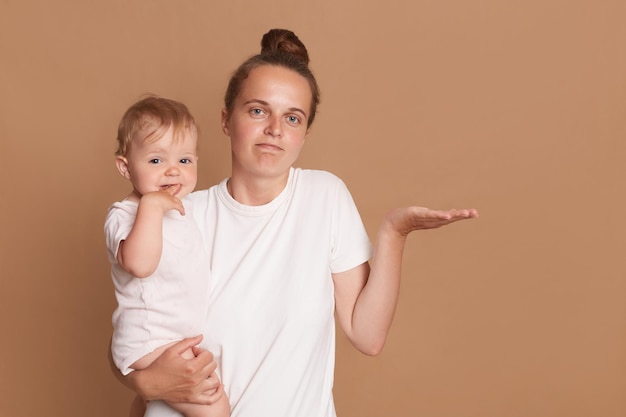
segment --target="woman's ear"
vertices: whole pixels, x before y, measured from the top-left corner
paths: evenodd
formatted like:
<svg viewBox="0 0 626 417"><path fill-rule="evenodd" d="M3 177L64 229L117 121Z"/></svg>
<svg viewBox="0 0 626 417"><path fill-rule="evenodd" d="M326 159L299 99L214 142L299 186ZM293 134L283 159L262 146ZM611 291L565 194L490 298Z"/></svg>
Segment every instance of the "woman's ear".
<svg viewBox="0 0 626 417"><path fill-rule="evenodd" d="M115 163L118 170L123 177L129 180L130 180L130 175L128 163L127 159L123 156L117 156L115 160Z"/></svg>
<svg viewBox="0 0 626 417"><path fill-rule="evenodd" d="M229 126L228 128L229 117L228 112L226 108L223 108L221 112L221 122L222 130L228 137L229 135Z"/></svg>

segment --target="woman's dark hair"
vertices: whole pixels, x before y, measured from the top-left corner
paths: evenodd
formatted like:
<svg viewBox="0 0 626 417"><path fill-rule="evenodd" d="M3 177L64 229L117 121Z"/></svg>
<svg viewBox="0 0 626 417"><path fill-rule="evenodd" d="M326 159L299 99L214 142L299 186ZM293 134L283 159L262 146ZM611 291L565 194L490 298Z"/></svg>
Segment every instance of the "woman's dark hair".
<svg viewBox="0 0 626 417"><path fill-rule="evenodd" d="M309 128L313 122L320 99L319 88L315 78L308 65L309 61L308 53L304 45L293 32L285 29L272 29L262 36L261 53L251 57L241 64L233 74L229 82L224 99L226 111L229 116L232 112L235 100L240 92L243 81L247 78L252 70L260 66L271 65L283 67L294 71L305 78L308 82L312 93L312 99L307 124Z"/></svg>

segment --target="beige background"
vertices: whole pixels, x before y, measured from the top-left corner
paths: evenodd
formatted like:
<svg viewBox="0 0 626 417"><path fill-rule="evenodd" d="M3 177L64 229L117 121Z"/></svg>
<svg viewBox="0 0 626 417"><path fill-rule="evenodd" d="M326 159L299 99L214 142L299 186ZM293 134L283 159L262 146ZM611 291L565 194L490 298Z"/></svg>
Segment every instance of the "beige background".
<svg viewBox="0 0 626 417"><path fill-rule="evenodd" d="M353 193L372 239L383 213L392 206L414 204L440 208L476 207L481 219L411 236L407 244L400 306L384 353L375 359L360 355L339 336L335 394L339 417L400 416L520 417L535 416L626 416L626 270L625 263L626 3L620 0L442 1L273 0L269 2L188 0L24 1L0 0L0 154L2 170L1 224L0 407L1 416L125 416L130 395L111 375L105 358L114 303L101 227L107 206L129 190L113 166L114 138L121 113L145 91L185 101L197 117L202 131L200 187L208 187L229 174L229 145L219 128L219 112L228 75L246 56L257 52L261 35L271 27L291 27L307 45L323 93L319 116L298 165L329 170L343 178Z"/></svg>

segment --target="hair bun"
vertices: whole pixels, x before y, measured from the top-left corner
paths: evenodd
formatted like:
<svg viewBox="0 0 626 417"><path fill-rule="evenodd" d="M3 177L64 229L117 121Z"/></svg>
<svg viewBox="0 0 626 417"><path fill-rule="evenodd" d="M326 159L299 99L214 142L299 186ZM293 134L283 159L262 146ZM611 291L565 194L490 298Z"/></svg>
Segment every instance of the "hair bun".
<svg viewBox="0 0 626 417"><path fill-rule="evenodd" d="M269 54L281 52L288 53L294 55L304 62L308 65L309 61L308 53L304 45L292 31L284 29L272 29L265 34L264 33L261 43L261 54Z"/></svg>

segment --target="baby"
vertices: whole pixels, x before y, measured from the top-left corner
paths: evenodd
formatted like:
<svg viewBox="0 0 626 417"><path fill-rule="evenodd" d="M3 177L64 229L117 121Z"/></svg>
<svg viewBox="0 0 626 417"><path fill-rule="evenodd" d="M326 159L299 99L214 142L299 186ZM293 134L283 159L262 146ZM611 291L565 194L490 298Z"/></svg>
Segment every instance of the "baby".
<svg viewBox="0 0 626 417"><path fill-rule="evenodd" d="M192 202L185 197L195 189L197 181L197 151L198 133L194 118L184 104L164 98L151 96L138 101L125 112L118 129L118 146L115 162L120 173L132 183L132 190L122 201L114 203L109 209L105 223L106 242L118 306L113 315L114 329L111 348L114 363L124 375L147 367L170 346L181 339L200 334L207 314L210 285L210 271L209 258L199 229L194 220ZM171 403L170 406L188 417L227 417L230 413L227 396L223 394L216 404L202 405L187 403ZM182 356L193 359L194 355L190 349Z"/></svg>

